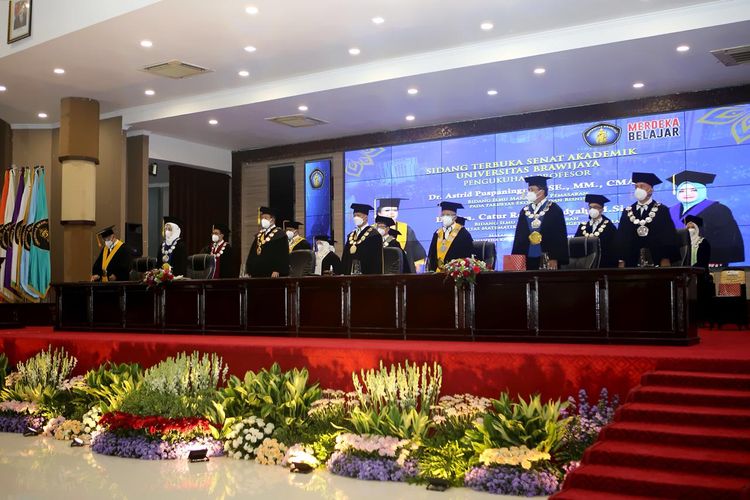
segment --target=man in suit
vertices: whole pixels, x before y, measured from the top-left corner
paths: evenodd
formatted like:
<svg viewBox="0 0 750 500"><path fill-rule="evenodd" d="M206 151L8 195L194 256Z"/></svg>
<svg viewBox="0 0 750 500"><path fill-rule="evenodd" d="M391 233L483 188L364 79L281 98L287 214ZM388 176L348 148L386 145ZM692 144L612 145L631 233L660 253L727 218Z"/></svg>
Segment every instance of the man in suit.
<svg viewBox="0 0 750 500"><path fill-rule="evenodd" d="M288 240L289 250L290 253L295 250L311 250L312 248L309 242L299 233L299 229L302 223L294 221L284 221L284 229Z"/></svg>
<svg viewBox="0 0 750 500"><path fill-rule="evenodd" d="M102 249L92 268L92 272L91 281L111 282L114 281L128 281L129 279L131 264L131 255L127 248L122 241L118 239L114 231L114 226L110 226L98 232L97 236L101 244Z"/></svg>
<svg viewBox="0 0 750 500"><path fill-rule="evenodd" d="M229 228L226 224L218 223L212 226L212 243L202 249L201 253L213 255L215 260L215 267L212 279L229 278L237 278L238 274L237 267L234 260L233 250L231 245L227 240L231 232Z"/></svg>
<svg viewBox="0 0 750 500"><path fill-rule="evenodd" d="M287 237L280 227L276 226L276 211L268 207L260 207L261 223L261 228L253 240L245 265L245 274L251 277L281 277L289 275L289 249Z"/></svg>
<svg viewBox="0 0 750 500"><path fill-rule="evenodd" d="M428 254L428 270L435 272L444 272L445 264L454 259L470 257L474 254L473 240L469 232L461 225L456 222L458 210L464 208L462 204L453 202L444 201L437 205L441 207L441 226L433 235Z"/></svg>
<svg viewBox="0 0 750 500"><path fill-rule="evenodd" d="M575 237L597 237L600 242L600 268L617 267L618 260L617 255L617 229L612 221L604 215L604 205L611 200L604 196L593 194L586 194L585 201L588 206L588 210L589 220L581 224L575 233Z"/></svg>
<svg viewBox="0 0 750 500"><path fill-rule="evenodd" d="M182 237L182 227L184 227L182 221L176 217L166 216L163 219L164 225L163 230L164 240L160 246L157 255L157 265L161 267L164 264L169 264L172 269L172 273L176 276L184 276L187 272L187 251L185 243Z"/></svg>
<svg viewBox="0 0 750 500"><path fill-rule="evenodd" d="M351 206L355 228L347 237L342 257L343 273L347 275L356 274L383 274L383 253L382 238L374 227L368 224L369 213L375 208L366 204L353 203Z"/></svg>

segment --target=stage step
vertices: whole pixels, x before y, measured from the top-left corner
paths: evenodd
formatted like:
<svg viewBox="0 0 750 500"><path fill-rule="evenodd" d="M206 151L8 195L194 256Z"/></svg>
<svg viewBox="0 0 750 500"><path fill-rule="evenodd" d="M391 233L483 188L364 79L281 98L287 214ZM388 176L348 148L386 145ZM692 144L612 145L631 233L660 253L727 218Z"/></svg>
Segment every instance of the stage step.
<svg viewBox="0 0 750 500"><path fill-rule="evenodd" d="M721 427L742 427L746 428L750 426L750 409L743 409L703 406L675 405L668 404L646 403L637 402L625 404L616 411L615 421L628 421L661 423L690 424L705 426L715 425Z"/></svg>
<svg viewBox="0 0 750 500"><path fill-rule="evenodd" d="M700 372L659 370L646 373L642 377L641 386L648 386L683 387L704 388L750 390L750 375L730 373Z"/></svg>
<svg viewBox="0 0 750 500"><path fill-rule="evenodd" d="M549 498L553 500L663 500L667 497L646 496L642 496L622 494L578 488L572 488L561 491Z"/></svg>
<svg viewBox="0 0 750 500"><path fill-rule="evenodd" d="M708 406L717 406L733 408L750 408L750 391L733 389L696 388L688 387L680 387L642 386L635 390L631 391L628 397L628 402L642 402L664 404Z"/></svg>
<svg viewBox="0 0 750 500"><path fill-rule="evenodd" d="M657 371L678 371L701 372L706 372L728 374L742 374L746 375L750 374L750 361L741 359L734 360L730 359L665 359L659 361L656 366Z"/></svg>
<svg viewBox="0 0 750 500"><path fill-rule="evenodd" d="M630 441L638 443L653 443L669 445L679 445L720 449L743 450L750 450L750 429L745 428L706 426L680 425L660 423L636 422L616 422L604 428L600 435L600 441L605 441L611 439L621 441Z"/></svg>

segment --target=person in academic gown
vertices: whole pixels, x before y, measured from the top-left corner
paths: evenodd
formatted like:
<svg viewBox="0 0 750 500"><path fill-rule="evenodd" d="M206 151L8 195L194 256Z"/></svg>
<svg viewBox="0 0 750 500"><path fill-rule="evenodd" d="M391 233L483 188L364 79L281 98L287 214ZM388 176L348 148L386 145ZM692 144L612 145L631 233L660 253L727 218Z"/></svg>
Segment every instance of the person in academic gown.
<svg viewBox="0 0 750 500"><path fill-rule="evenodd" d="M231 232L228 226L224 224L219 223L212 225L212 244L207 246L202 249L201 253L214 255L215 261L215 267L212 279L238 278L238 273L237 266L235 262L232 246L227 240Z"/></svg>
<svg viewBox="0 0 750 500"><path fill-rule="evenodd" d="M187 272L187 251L185 243L181 237L182 236L181 227L183 227L181 220L175 217L167 216L163 218L164 226L163 230L164 236L164 240L158 249L157 258L157 266L161 267L165 263L170 265L175 276L184 276Z"/></svg>
<svg viewBox="0 0 750 500"><path fill-rule="evenodd" d="M412 227L406 223L398 220L400 206L400 202L407 199L401 198L381 198L377 200L377 215L391 218L397 223L395 228L399 233L397 240L404 251L408 260L410 269L414 270L417 265L423 264L426 257L426 253L424 248L418 239Z"/></svg>
<svg viewBox="0 0 750 500"><path fill-rule="evenodd" d="M289 251L288 240L284 231L276 225L276 211L268 207L260 207L261 221L261 230L254 236L245 266L245 274L251 277L281 277L289 275Z"/></svg>
<svg viewBox="0 0 750 500"><path fill-rule="evenodd" d="M374 227L368 224L369 211L374 210L372 206L365 204L353 203L351 206L355 228L346 238L342 259L343 273L347 275L356 274L383 274L383 255L382 238Z"/></svg>
<svg viewBox="0 0 750 500"><path fill-rule="evenodd" d="M671 266L670 262L680 258L679 242L673 221L669 214L668 208L653 199L653 187L663 182L653 173L634 172L631 179L635 186L635 195L637 202L627 207L622 213L618 229L617 240L619 258L618 267L635 267L642 263L641 258L643 253L647 258L645 263L666 267Z"/></svg>
<svg viewBox="0 0 750 500"><path fill-rule="evenodd" d="M299 233L299 229L302 223L294 221L284 221L284 228L288 241L289 251L290 253L295 250L311 250L312 248L309 242Z"/></svg>
<svg viewBox="0 0 750 500"><path fill-rule="evenodd" d="M581 224L575 233L575 237L595 237L599 238L600 244L600 268L617 267L618 262L617 247L617 229L612 221L604 215L604 205L610 200L603 195L589 194L585 196L585 201L588 205L588 210L589 220Z"/></svg>
<svg viewBox="0 0 750 500"><path fill-rule="evenodd" d="M383 248L396 248L400 250L402 254L402 266L401 273L407 274L415 272L412 267L411 269L407 256L398 240L398 236L400 236L400 232L395 229L396 223L392 218L380 216L376 216L376 226L379 234L381 235L383 243Z"/></svg>
<svg viewBox="0 0 750 500"><path fill-rule="evenodd" d="M556 269L568 263L569 258L566 223L562 209L555 203L548 199L548 177L542 176L531 176L524 179L528 186L526 197L529 204L524 207L520 212L515 231L514 241L511 254L526 255L526 269L535 270L540 268L543 254L547 253L549 269Z"/></svg>
<svg viewBox="0 0 750 500"><path fill-rule="evenodd" d="M102 249L92 268L92 273L91 280L96 282L127 281L129 280L131 264L131 253L122 241L118 239L114 231L114 226L109 226L98 233L97 235L102 245Z"/></svg>
<svg viewBox="0 0 750 500"><path fill-rule="evenodd" d="M712 247L707 238L702 235L703 228L705 228L703 218L691 215L685 216L685 227L689 231L691 242L691 256L690 265L693 267L702 271L697 278L697 295L698 301L697 316L699 321L708 321L710 318L710 314L712 298L715 294L715 286L712 275L709 270L709 264L711 261Z"/></svg>
<svg viewBox="0 0 750 500"><path fill-rule="evenodd" d="M678 203L670 207L669 211L675 227L683 226L686 215L699 216L703 222L702 233L706 239L711 241L711 256L712 262L724 265L734 262L741 262L745 260L745 251L744 242L738 225L730 208L720 202L708 200L707 185L714 182L716 174L686 170L675 174L670 177Z"/></svg>
<svg viewBox="0 0 750 500"><path fill-rule="evenodd" d="M336 242L326 235L315 235L316 253L316 261L314 274L319 275L331 274L338 275L342 273L341 259L336 255L333 244Z"/></svg>
<svg viewBox="0 0 750 500"><path fill-rule="evenodd" d="M443 272L445 264L454 259L470 257L474 254L473 240L468 230L456 222L457 216L457 210L464 208L462 204L453 202L444 201L438 204L441 208L441 220L442 226L433 235L428 254L428 270L435 272Z"/></svg>

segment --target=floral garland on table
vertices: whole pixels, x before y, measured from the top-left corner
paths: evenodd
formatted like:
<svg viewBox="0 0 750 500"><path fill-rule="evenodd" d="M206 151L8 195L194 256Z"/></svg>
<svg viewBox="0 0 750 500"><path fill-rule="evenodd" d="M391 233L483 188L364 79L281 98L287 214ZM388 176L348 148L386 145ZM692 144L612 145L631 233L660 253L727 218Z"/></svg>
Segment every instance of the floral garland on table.
<svg viewBox="0 0 750 500"><path fill-rule="evenodd" d="M168 264L164 263L162 267L148 271L145 275L143 281L147 286L148 290L175 280L176 278L172 272L172 267Z"/></svg>
<svg viewBox="0 0 750 500"><path fill-rule="evenodd" d="M468 257L450 260L445 266L446 280L453 279L457 288L463 288L470 284L475 284L477 275L487 270L486 263L474 257Z"/></svg>
<svg viewBox="0 0 750 500"><path fill-rule="evenodd" d="M606 227L610 221L609 219L604 219L599 225L596 230L589 233L586 229L588 223L582 223L581 226L582 235L585 237L599 237L603 232Z"/></svg>

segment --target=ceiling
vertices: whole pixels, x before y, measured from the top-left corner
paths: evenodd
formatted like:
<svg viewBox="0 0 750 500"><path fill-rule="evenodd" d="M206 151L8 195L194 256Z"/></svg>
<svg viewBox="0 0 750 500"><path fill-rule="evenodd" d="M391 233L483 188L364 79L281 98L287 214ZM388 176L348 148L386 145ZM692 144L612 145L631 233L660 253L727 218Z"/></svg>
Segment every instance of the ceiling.
<svg viewBox="0 0 750 500"><path fill-rule="evenodd" d="M98 99L104 116L122 115L129 127L229 149L259 148L356 134L742 84L750 81L750 66L724 67L708 51L750 43L750 0L695 1L661 0L582 0L563 2L556 0L465 0L438 4L432 0L322 0L248 1L163 0L0 58L0 84L8 88L0 94L0 117L18 127L50 125L59 120L59 99L72 95ZM161 78L139 71L142 66L175 58L213 69L212 73L183 80ZM267 117L298 113L301 103L310 108L305 114L330 122L322 126L294 129L266 122ZM260 9L254 17L243 11L250 4ZM147 38L154 46L145 50L138 43ZM681 43L691 46L687 53L675 52ZM493 22L493 30L481 30L480 23ZM381 15L386 21L378 26L370 19ZM362 49L359 56L348 55L351 47ZM631 87L636 80L646 83L642 90ZM534 75L535 67L545 67L546 74ZM418 95L407 95L409 87L419 88ZM54 75L55 67L65 68L65 75ZM257 52L244 52L246 45L256 46ZM45 121L36 117L40 111L50 115ZM248 70L250 77L238 77L239 70ZM153 89L156 95L144 96L145 89ZM487 96L488 89L497 89L498 95ZM407 114L415 115L415 121L404 121Z"/></svg>

